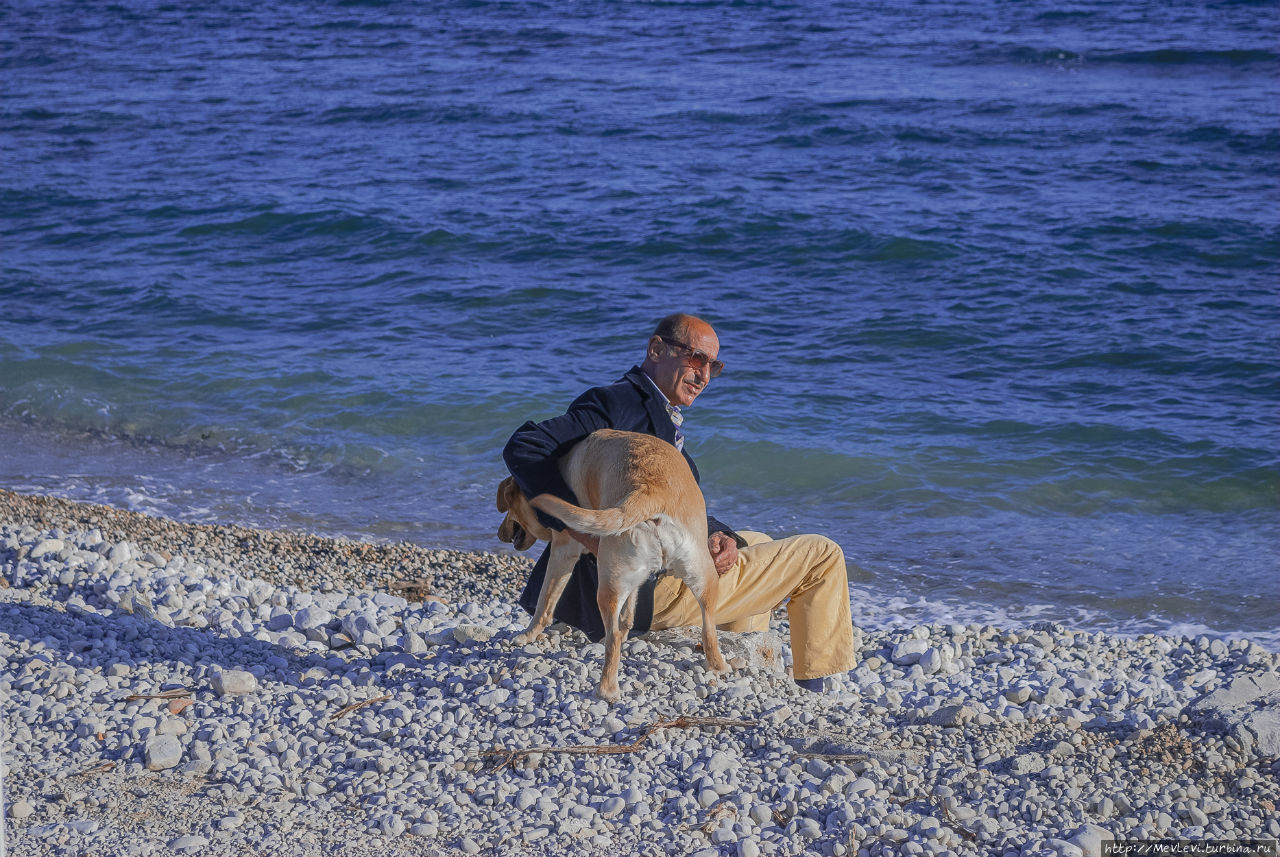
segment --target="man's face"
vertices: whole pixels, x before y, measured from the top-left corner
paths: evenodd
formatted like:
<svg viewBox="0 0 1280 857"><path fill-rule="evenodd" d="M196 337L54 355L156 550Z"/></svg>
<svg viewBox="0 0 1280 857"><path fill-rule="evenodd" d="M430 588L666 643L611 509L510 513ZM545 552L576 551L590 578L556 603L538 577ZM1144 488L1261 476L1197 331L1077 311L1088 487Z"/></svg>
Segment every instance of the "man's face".
<svg viewBox="0 0 1280 857"><path fill-rule="evenodd" d="M691 404L703 390L711 377L710 363L697 370L690 365L689 357L692 351L668 343L655 336L650 339L644 368L658 387L672 404L683 407ZM719 348L718 338L711 326L704 324L690 324L687 332L688 340L679 342L690 349L702 352L709 358L716 359Z"/></svg>

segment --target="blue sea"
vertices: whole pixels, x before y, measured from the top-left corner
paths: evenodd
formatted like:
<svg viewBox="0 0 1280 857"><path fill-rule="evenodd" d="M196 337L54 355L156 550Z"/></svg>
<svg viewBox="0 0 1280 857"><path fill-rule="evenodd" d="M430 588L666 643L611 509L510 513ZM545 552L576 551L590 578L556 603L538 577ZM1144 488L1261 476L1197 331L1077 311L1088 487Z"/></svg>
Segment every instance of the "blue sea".
<svg viewBox="0 0 1280 857"><path fill-rule="evenodd" d="M494 497L505 439L523 420L557 415L584 387L613 381L639 359L655 320L677 309L705 316L719 329L726 369L687 413L685 428L713 514L740 529L827 533L846 549L856 621L874 628L925 621L1023 624L1047 619L1090 630L1247 637L1280 650L1280 3L1275 0L764 2L526 2L367 0L202 3L8 1L0 18L0 485L171 516L497 551Z"/></svg>

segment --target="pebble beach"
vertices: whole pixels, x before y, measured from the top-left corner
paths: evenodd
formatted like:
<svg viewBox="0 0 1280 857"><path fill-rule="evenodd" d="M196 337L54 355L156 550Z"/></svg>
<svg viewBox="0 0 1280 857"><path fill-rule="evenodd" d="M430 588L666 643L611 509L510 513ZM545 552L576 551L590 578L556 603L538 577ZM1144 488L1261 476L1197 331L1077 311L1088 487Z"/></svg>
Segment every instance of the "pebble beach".
<svg viewBox="0 0 1280 857"><path fill-rule="evenodd" d="M721 636L733 673L709 673L691 635L667 631L627 642L621 670L622 700L611 706L593 697L604 648L563 627L524 647L511 642L528 617L514 603L530 563L522 556L367 543L289 532L176 522L102 506L0 491L0 742L7 849L13 855L733 855L1098 855L1106 838L1210 840L1280 838L1280 655L1247 640L1102 635L1049 623L1017 628L974 624L855 630L860 666L819 696L796 689L787 674L785 611L777 612L770 633Z"/></svg>

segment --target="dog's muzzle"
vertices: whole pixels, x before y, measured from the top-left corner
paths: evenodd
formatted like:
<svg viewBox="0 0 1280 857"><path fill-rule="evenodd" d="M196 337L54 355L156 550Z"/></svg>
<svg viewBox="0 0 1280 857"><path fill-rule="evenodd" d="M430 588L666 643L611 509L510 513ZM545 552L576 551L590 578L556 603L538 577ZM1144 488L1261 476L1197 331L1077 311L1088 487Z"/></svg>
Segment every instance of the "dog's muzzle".
<svg viewBox="0 0 1280 857"><path fill-rule="evenodd" d="M525 541L527 534L523 527L517 523L513 522L511 528L511 544L522 550L521 544Z"/></svg>
<svg viewBox="0 0 1280 857"><path fill-rule="evenodd" d="M515 520L507 519L499 529L498 535L500 540L510 544L518 551L523 551L529 548L536 542L536 538L529 533Z"/></svg>

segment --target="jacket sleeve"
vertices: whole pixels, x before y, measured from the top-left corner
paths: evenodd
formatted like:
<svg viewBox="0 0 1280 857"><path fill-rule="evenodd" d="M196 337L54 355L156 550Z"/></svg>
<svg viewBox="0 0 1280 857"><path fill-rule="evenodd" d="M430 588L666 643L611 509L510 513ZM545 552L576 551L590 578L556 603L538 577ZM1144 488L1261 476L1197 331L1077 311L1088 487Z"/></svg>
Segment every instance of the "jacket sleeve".
<svg viewBox="0 0 1280 857"><path fill-rule="evenodd" d="M747 547L747 542L735 531L711 515L708 515L708 533L722 532L733 538L739 549Z"/></svg>
<svg viewBox="0 0 1280 857"><path fill-rule="evenodd" d="M503 459L520 490L531 498L543 493L550 493L576 505L578 500L561 475L558 460L577 443L598 429L613 427L608 404L599 388L593 388L574 401L565 414L540 422L526 422L515 431L503 450ZM564 530L564 525L556 519L539 511L538 515L543 524L557 530Z"/></svg>

